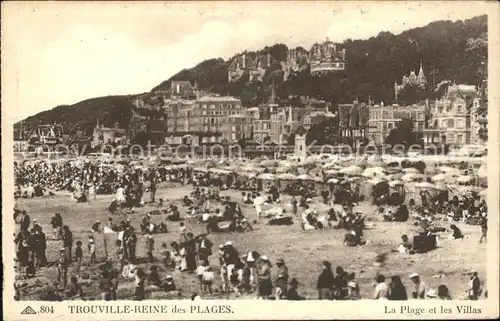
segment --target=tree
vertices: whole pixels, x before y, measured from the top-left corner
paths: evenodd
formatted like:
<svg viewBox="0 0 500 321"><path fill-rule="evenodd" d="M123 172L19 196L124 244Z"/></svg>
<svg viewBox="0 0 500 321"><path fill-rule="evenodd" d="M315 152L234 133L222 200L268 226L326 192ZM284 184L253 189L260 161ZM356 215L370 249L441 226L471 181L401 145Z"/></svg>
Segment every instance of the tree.
<svg viewBox="0 0 500 321"><path fill-rule="evenodd" d="M312 125L308 131L306 135L306 140L307 144L311 144L315 140L317 145L335 145L338 141L338 127L337 122L331 119L327 119L317 124Z"/></svg>
<svg viewBox="0 0 500 321"><path fill-rule="evenodd" d="M401 122L397 123L396 128L391 130L386 138L386 143L392 146L399 145L405 145L405 147L409 147L411 145L416 145L421 143L418 139L413 127L413 121L408 118L403 118Z"/></svg>
<svg viewBox="0 0 500 321"><path fill-rule="evenodd" d="M409 105L417 103L426 98L425 91L415 84L408 84L402 88L398 93L398 101L404 105Z"/></svg>

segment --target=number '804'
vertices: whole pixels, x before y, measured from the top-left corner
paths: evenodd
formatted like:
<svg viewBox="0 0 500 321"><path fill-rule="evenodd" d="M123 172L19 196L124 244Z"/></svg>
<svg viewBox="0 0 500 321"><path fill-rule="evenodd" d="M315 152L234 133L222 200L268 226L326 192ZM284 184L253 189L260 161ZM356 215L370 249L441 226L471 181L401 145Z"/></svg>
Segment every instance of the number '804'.
<svg viewBox="0 0 500 321"><path fill-rule="evenodd" d="M39 312L40 313L54 313L54 307L50 306L41 306Z"/></svg>

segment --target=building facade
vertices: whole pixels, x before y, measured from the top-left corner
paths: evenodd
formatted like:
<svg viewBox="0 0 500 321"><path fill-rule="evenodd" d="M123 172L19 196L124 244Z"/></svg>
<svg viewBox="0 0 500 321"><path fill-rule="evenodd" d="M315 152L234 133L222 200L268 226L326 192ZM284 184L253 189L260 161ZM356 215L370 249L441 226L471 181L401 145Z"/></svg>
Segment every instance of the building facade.
<svg viewBox="0 0 500 321"><path fill-rule="evenodd" d="M427 105L423 103L407 106L400 106L396 104L385 106L383 104L370 106L369 107L368 136L369 141L377 145L381 145L385 143L385 140L391 131L397 127L398 123L405 119L411 119L413 123L413 130L417 135L417 139L423 139L423 134L426 123L426 117Z"/></svg>
<svg viewBox="0 0 500 321"><path fill-rule="evenodd" d="M479 93L479 99L474 100L473 106L471 110L471 143L478 145L485 145L488 140L488 101L487 80L484 80L481 86Z"/></svg>
<svg viewBox="0 0 500 321"><path fill-rule="evenodd" d="M242 114L237 114L228 116L222 126L222 138L223 142L230 143L235 143L243 139L250 139L252 134L252 120L244 113L240 113Z"/></svg>
<svg viewBox="0 0 500 321"><path fill-rule="evenodd" d="M253 140L257 141L258 142L264 142L268 139L271 140L271 120L269 119L256 119L252 121L252 134Z"/></svg>
<svg viewBox="0 0 500 321"><path fill-rule="evenodd" d="M334 121L336 115L328 111L315 111L311 113L304 116L301 124L304 129L309 130L313 125L321 123L327 121Z"/></svg>
<svg viewBox="0 0 500 321"><path fill-rule="evenodd" d="M283 81L287 81L292 74L300 72L306 70L309 66L309 53L305 49L301 48L294 49L289 49L288 52L286 61L281 63L282 65L283 77Z"/></svg>
<svg viewBox="0 0 500 321"><path fill-rule="evenodd" d="M318 44L313 45L310 51L309 55L309 59L310 69L311 75L320 75L326 73L345 70L346 64L347 64L346 57L346 49L337 50L337 45L327 39L325 42Z"/></svg>
<svg viewBox="0 0 500 321"><path fill-rule="evenodd" d="M233 59L228 69L228 82L233 82L237 81L247 74L248 76L248 81L262 81L264 76L266 72L271 66L273 60L272 56L268 53L263 55L258 55L254 58L250 58L250 56L246 54L243 54Z"/></svg>
<svg viewBox="0 0 500 321"><path fill-rule="evenodd" d="M234 97L208 96L204 96L195 101L187 101L185 100L173 101L166 106L167 130L169 134L190 133L196 133L200 138L200 144L211 143L217 143L223 140L231 141L232 135L225 125L230 123L229 116L244 114L245 110L242 106L240 100Z"/></svg>
<svg viewBox="0 0 500 321"><path fill-rule="evenodd" d="M361 103L357 100L350 104L341 104L338 106L339 114L339 137L344 140L353 141L361 141L365 140L368 136L369 106L365 103Z"/></svg>
<svg viewBox="0 0 500 321"><path fill-rule="evenodd" d="M115 124L114 128L108 128L99 123L98 119L94 128L92 137L91 146L94 147L99 146L103 144L116 144L122 141L126 140L126 130L119 127L118 123Z"/></svg>
<svg viewBox="0 0 500 321"><path fill-rule="evenodd" d="M448 145L452 148L458 148L462 145L471 144L471 110L478 99L475 86L453 84L447 90L446 94L441 99L437 100L431 104L431 118L427 127L424 131L424 141L428 144L444 144Z"/></svg>

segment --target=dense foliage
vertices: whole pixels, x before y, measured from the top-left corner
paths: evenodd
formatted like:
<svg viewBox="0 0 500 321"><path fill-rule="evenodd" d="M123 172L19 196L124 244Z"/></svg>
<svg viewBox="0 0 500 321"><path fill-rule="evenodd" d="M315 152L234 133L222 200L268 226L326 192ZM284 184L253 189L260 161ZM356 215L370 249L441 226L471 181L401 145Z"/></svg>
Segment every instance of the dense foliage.
<svg viewBox="0 0 500 321"><path fill-rule="evenodd" d="M268 101L273 80L277 88L277 95L283 99L299 95L321 98L332 103L348 103L357 98L366 102L370 96L374 102L383 101L390 104L394 99L394 81L400 83L402 76L413 70L417 71L421 60L430 86L424 91L415 92L411 87L399 96L407 103L413 103L422 98L432 98L440 92L435 90L438 83L449 81L477 85L487 77L487 15L463 21L439 21L420 28L411 29L398 35L382 31L378 36L365 40L345 40L340 47L347 49L347 66L345 71L318 77L311 76L308 70L291 76L288 81L284 82L280 63L286 61L288 47L282 44L277 44L257 52L246 52L248 56L270 53L275 61L261 82L248 83L246 78L233 83L228 83L227 70L231 60L215 59L206 60L193 68L183 70L152 90L169 89L172 80L187 80L197 83L197 88L225 95L240 97L244 106L249 106ZM86 100L70 106L60 106L27 118L24 126L31 127L41 123L61 123L66 134L72 135L78 131L88 133L93 127L97 119L106 126L112 126L117 122L121 128L129 128L134 111L133 96L111 96ZM436 71L431 75L431 69Z"/></svg>
<svg viewBox="0 0 500 321"><path fill-rule="evenodd" d="M411 29L398 35L382 31L378 36L365 40L345 40L340 47L347 49L347 66L345 71L318 77L311 76L308 69L293 76L286 82L282 82L282 74L278 65L274 66L267 73L262 84L249 83L244 79L234 83L228 83L227 70L231 60L214 59L208 60L191 69L182 71L154 89L168 88L171 80L196 80L200 89L241 97L243 104L247 106L267 100L272 80L278 85L277 94L282 98L287 98L291 95L301 95L322 98L333 103L348 103L357 98L366 102L370 96L373 101L390 103L394 101L394 82L401 82L402 76L414 70L418 73L419 66L422 61L428 82L428 89L417 93L411 87L399 96L407 103L413 103L422 98L434 98L436 85L444 79L461 83L479 85L486 76L487 63L487 16L480 16L464 21L442 21L434 22L424 27ZM286 46L279 44L274 46L264 48L260 54L269 52L278 61L286 61ZM246 55L255 55L255 52L247 52Z"/></svg>
<svg viewBox="0 0 500 321"><path fill-rule="evenodd" d="M70 135L74 135L78 132L82 132L86 135L90 135L98 119L100 123L107 127L114 127L116 123L120 128L128 128L133 114L135 107L131 102L131 97L127 96L108 96L106 97L94 98L77 103L73 105L64 105L56 107L50 110L39 113L24 120L23 126L25 129L34 128L39 124L49 124L56 123L62 125L64 133Z"/></svg>
<svg viewBox="0 0 500 321"><path fill-rule="evenodd" d="M398 122L395 128L391 130L386 138L386 143L391 146L400 145L410 146L413 145L417 145L421 143L417 138L417 136L414 131L413 124L412 120L407 118L403 118L401 122Z"/></svg>

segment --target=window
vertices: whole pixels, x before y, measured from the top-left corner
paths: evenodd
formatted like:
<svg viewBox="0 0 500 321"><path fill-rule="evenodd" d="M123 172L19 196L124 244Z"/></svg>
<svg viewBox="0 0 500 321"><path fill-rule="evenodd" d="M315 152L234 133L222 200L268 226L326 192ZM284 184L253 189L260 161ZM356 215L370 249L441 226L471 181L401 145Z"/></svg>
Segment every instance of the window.
<svg viewBox="0 0 500 321"><path fill-rule="evenodd" d="M390 130L394 129L393 128L393 123L388 123L387 125L387 129Z"/></svg>
<svg viewBox="0 0 500 321"><path fill-rule="evenodd" d="M383 119L388 119L389 117L389 112L387 111L383 111L382 115Z"/></svg>
<svg viewBox="0 0 500 321"><path fill-rule="evenodd" d="M466 126L464 126L465 124L463 119L457 119L457 123L456 124L457 128L463 128Z"/></svg>
<svg viewBox="0 0 500 321"><path fill-rule="evenodd" d="M457 112L461 113L462 111L463 113L463 105L459 104L458 106L457 104Z"/></svg>
<svg viewBox="0 0 500 321"><path fill-rule="evenodd" d="M441 128L446 128L447 123L445 119L444 118L441 122Z"/></svg>
<svg viewBox="0 0 500 321"><path fill-rule="evenodd" d="M232 126L232 132L235 132L236 130L236 126Z"/></svg>
<svg viewBox="0 0 500 321"><path fill-rule="evenodd" d="M387 131L387 124L388 123L384 122L383 121L382 126L383 131Z"/></svg>
<svg viewBox="0 0 500 321"><path fill-rule="evenodd" d="M423 131L423 124L422 122L418 122L417 125L417 129L419 132Z"/></svg>
<svg viewBox="0 0 500 321"><path fill-rule="evenodd" d="M456 143L458 144L462 144L463 142L463 135L461 134L457 134L456 137Z"/></svg>
<svg viewBox="0 0 500 321"><path fill-rule="evenodd" d="M454 119L447 119L447 128L454 128Z"/></svg>
<svg viewBox="0 0 500 321"><path fill-rule="evenodd" d="M213 118L210 119L211 124L215 124L215 119Z"/></svg>
<svg viewBox="0 0 500 321"><path fill-rule="evenodd" d="M211 105L210 106L211 109L215 109L215 105L213 104Z"/></svg>
<svg viewBox="0 0 500 321"><path fill-rule="evenodd" d="M207 109L207 105L205 104L203 104L202 107L202 109Z"/></svg>

